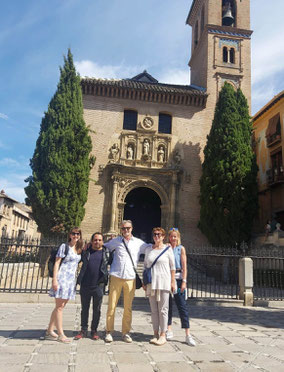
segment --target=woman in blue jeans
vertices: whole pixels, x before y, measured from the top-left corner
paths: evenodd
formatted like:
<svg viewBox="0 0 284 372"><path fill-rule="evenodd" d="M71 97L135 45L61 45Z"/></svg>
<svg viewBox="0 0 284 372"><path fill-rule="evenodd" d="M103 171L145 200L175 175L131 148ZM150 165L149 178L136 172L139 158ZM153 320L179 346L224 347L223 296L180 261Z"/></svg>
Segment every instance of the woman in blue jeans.
<svg viewBox="0 0 284 372"><path fill-rule="evenodd" d="M196 344L194 340L190 334L189 325L189 314L185 296L186 292L187 284L187 258L185 248L181 244L181 239L180 234L177 228L171 228L168 233L169 242L173 250L175 260L177 289L174 295L175 302L178 309L179 314L182 328L184 328L186 337L185 340L187 344L191 346L195 346ZM168 324L168 329L166 333L166 337L169 341L169 339L173 338L172 323L172 310L173 300L171 295L169 299Z"/></svg>

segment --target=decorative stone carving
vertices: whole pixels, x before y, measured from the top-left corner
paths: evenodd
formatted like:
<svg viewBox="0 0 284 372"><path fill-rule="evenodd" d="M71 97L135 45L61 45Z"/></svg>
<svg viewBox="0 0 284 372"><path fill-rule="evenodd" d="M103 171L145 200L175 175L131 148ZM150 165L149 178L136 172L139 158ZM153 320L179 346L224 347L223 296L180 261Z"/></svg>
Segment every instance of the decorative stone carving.
<svg viewBox="0 0 284 372"><path fill-rule="evenodd" d="M118 158L119 150L120 150L118 144L116 143L114 143L110 149L110 155L109 153L110 162L117 162Z"/></svg>
<svg viewBox="0 0 284 372"><path fill-rule="evenodd" d="M163 145L160 145L158 149L157 155L157 159L159 163L163 163L165 160L165 149Z"/></svg>
<svg viewBox="0 0 284 372"><path fill-rule="evenodd" d="M131 144L128 144L127 149L126 155L128 160L133 160L134 152L134 148L132 147L135 147Z"/></svg>
<svg viewBox="0 0 284 372"><path fill-rule="evenodd" d="M148 139L145 139L143 143L143 155L149 155L150 149L150 143Z"/></svg>
<svg viewBox="0 0 284 372"><path fill-rule="evenodd" d="M103 173L104 169L104 165L99 165L98 170L99 175L101 175Z"/></svg>
<svg viewBox="0 0 284 372"><path fill-rule="evenodd" d="M143 120L143 122L141 124L143 128L147 130L147 129L151 129L152 128L154 123L152 118L148 116L146 116Z"/></svg>

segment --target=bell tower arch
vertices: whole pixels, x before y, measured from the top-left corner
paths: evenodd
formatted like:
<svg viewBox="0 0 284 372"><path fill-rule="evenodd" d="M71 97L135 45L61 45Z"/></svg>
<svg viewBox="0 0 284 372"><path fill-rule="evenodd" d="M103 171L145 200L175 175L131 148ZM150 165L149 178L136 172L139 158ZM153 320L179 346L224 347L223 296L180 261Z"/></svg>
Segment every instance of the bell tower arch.
<svg viewBox="0 0 284 372"><path fill-rule="evenodd" d="M203 87L209 94L208 104L214 108L219 92L225 81L230 82L236 89L240 87L245 95L250 107L251 97L251 36L252 32L250 29L250 0L193 0L192 5L187 18L186 23L192 27L191 57L189 63L191 70L191 84Z"/></svg>

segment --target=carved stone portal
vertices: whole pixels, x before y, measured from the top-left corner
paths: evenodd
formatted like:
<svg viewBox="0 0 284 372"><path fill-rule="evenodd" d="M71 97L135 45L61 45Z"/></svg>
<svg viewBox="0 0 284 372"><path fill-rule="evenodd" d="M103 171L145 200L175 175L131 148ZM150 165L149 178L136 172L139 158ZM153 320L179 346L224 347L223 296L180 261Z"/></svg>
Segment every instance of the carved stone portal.
<svg viewBox="0 0 284 372"><path fill-rule="evenodd" d="M112 200L109 206L110 209L107 214L111 217L108 233L119 233L119 227L123 219L125 203L125 199L129 192L136 188L143 187L149 188L156 192L160 198L161 202L161 225L167 228L176 224L176 202L177 188L179 184L179 176L180 170L174 169L157 169L149 170L141 168L131 172L128 171L128 167L121 167L121 165L109 164L108 166L110 179L110 183L112 183L112 192L111 190Z"/></svg>

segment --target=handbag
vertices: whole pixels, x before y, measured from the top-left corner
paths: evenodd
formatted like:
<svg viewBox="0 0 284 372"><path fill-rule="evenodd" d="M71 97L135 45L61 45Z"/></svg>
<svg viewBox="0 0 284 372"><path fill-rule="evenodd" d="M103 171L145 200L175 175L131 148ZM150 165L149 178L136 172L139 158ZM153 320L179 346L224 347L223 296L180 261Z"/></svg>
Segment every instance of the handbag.
<svg viewBox="0 0 284 372"><path fill-rule="evenodd" d="M140 289L142 286L142 282L138 274L134 265L134 263L131 255L128 249L124 240L123 238L122 240L124 245L126 249L128 254L129 254L132 264L134 270L136 275L135 281L136 283L136 289Z"/></svg>
<svg viewBox="0 0 284 372"><path fill-rule="evenodd" d="M159 258L168 250L170 246L169 246L165 248L154 261L151 266L152 267L146 268L144 269L143 274L143 283L146 287L147 284L151 284L152 280L152 277L151 272L152 268L156 263Z"/></svg>

